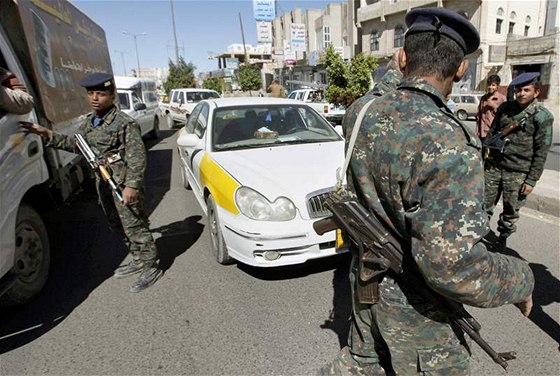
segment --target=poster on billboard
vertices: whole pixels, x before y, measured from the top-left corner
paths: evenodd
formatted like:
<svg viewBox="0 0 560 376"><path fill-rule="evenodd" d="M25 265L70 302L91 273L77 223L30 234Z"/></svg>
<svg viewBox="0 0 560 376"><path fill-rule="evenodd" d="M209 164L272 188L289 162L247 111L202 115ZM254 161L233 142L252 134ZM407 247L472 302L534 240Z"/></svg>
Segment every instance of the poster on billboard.
<svg viewBox="0 0 560 376"><path fill-rule="evenodd" d="M275 16L275 0L253 0L253 5L254 17L256 21L270 21L274 20Z"/></svg>
<svg viewBox="0 0 560 376"><path fill-rule="evenodd" d="M305 24L291 23L291 45L292 51L306 51L305 40Z"/></svg>
<svg viewBox="0 0 560 376"><path fill-rule="evenodd" d="M257 39L258 43L272 43L272 23L267 21L258 21L256 22L257 30Z"/></svg>

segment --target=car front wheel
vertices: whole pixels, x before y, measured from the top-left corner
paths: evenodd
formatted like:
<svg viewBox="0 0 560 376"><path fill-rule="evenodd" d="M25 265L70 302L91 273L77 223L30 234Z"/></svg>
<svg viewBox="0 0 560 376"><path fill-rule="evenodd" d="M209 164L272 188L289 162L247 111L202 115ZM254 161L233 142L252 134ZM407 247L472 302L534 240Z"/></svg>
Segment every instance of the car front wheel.
<svg viewBox="0 0 560 376"><path fill-rule="evenodd" d="M228 253L226 244L224 240L218 216L216 204L212 196L209 196L207 201L208 219L208 223L211 234L212 247L214 255L218 263L224 265L232 263L234 260L230 257Z"/></svg>
<svg viewBox="0 0 560 376"><path fill-rule="evenodd" d="M43 221L38 213L30 206L22 203L18 210L16 222L15 237L15 258L12 270L17 276L16 281L1 299L2 303L6 306L26 303L39 293L46 283L49 274L50 264L50 248L48 234Z"/></svg>
<svg viewBox="0 0 560 376"><path fill-rule="evenodd" d="M458 110L457 112L457 116L461 121L467 120L468 116L467 112L463 110Z"/></svg>

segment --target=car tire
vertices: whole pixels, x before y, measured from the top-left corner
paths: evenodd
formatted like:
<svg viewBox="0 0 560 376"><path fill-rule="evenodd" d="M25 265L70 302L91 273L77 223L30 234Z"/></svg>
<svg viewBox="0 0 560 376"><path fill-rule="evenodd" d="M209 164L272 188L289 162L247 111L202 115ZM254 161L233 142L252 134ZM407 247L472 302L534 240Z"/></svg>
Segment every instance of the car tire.
<svg viewBox="0 0 560 376"><path fill-rule="evenodd" d="M169 129L174 129L175 127L175 123L171 116L172 115L168 113L166 116L167 125Z"/></svg>
<svg viewBox="0 0 560 376"><path fill-rule="evenodd" d="M153 122L153 129L151 130L149 134L152 139L156 140L160 138L159 120L159 116L155 116Z"/></svg>
<svg viewBox="0 0 560 376"><path fill-rule="evenodd" d="M14 265L11 271L17 275L17 277L14 283L10 288L2 297L0 301L3 306L9 306L27 303L42 290L48 278L50 268L51 256L48 234L44 223L41 217L31 206L22 203L19 207L16 220L15 241L15 256Z"/></svg>
<svg viewBox="0 0 560 376"><path fill-rule="evenodd" d="M230 257L228 253L227 248L222 232L220 225L216 204L212 196L209 196L207 200L207 215L208 223L211 235L211 239L213 252L217 262L223 265L230 264L235 260Z"/></svg>
<svg viewBox="0 0 560 376"><path fill-rule="evenodd" d="M461 121L467 120L468 116L468 113L466 111L462 110L458 110L457 112L457 116Z"/></svg>

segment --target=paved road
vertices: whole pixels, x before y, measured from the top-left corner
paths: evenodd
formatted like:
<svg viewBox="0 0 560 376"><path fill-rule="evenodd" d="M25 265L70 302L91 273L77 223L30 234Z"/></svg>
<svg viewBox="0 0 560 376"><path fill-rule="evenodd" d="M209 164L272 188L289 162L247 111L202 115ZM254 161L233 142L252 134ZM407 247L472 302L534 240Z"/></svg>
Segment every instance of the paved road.
<svg viewBox="0 0 560 376"><path fill-rule="evenodd" d="M349 259L346 255L289 268L260 270L240 265L220 266L212 258L206 220L191 193L181 187L173 135L169 131L159 143L149 145L148 207L165 274L155 287L139 294L128 293L132 280L117 280L111 277L113 269L127 256L125 251L107 227L92 190L88 189L74 202L60 211L51 221L61 234L53 274L43 294L30 305L0 312L0 375L132 375L310 375L332 358L346 339L350 308L347 272ZM509 375L557 375L560 363L558 344L560 340L559 226L558 220L526 209L520 222L521 232L512 239L508 253L526 258L530 262L537 277L534 314L530 320L523 318L513 306L485 310L469 308L482 324L484 337L500 351L518 350L519 359L511 363ZM472 375L501 375L505 374L480 349L474 348Z"/></svg>

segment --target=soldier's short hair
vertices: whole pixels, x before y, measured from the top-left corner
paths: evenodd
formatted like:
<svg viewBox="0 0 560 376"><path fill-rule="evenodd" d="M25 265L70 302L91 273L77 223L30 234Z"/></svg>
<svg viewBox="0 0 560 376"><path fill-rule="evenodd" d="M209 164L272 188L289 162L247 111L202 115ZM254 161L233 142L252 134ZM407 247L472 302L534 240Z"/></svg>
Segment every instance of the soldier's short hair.
<svg viewBox="0 0 560 376"><path fill-rule="evenodd" d="M445 35L436 35L433 33L418 33L409 35L405 39L404 48L407 58L407 69L409 75L426 76L433 75L442 82L445 78L453 76L457 71L464 57L464 51L454 40Z"/></svg>

